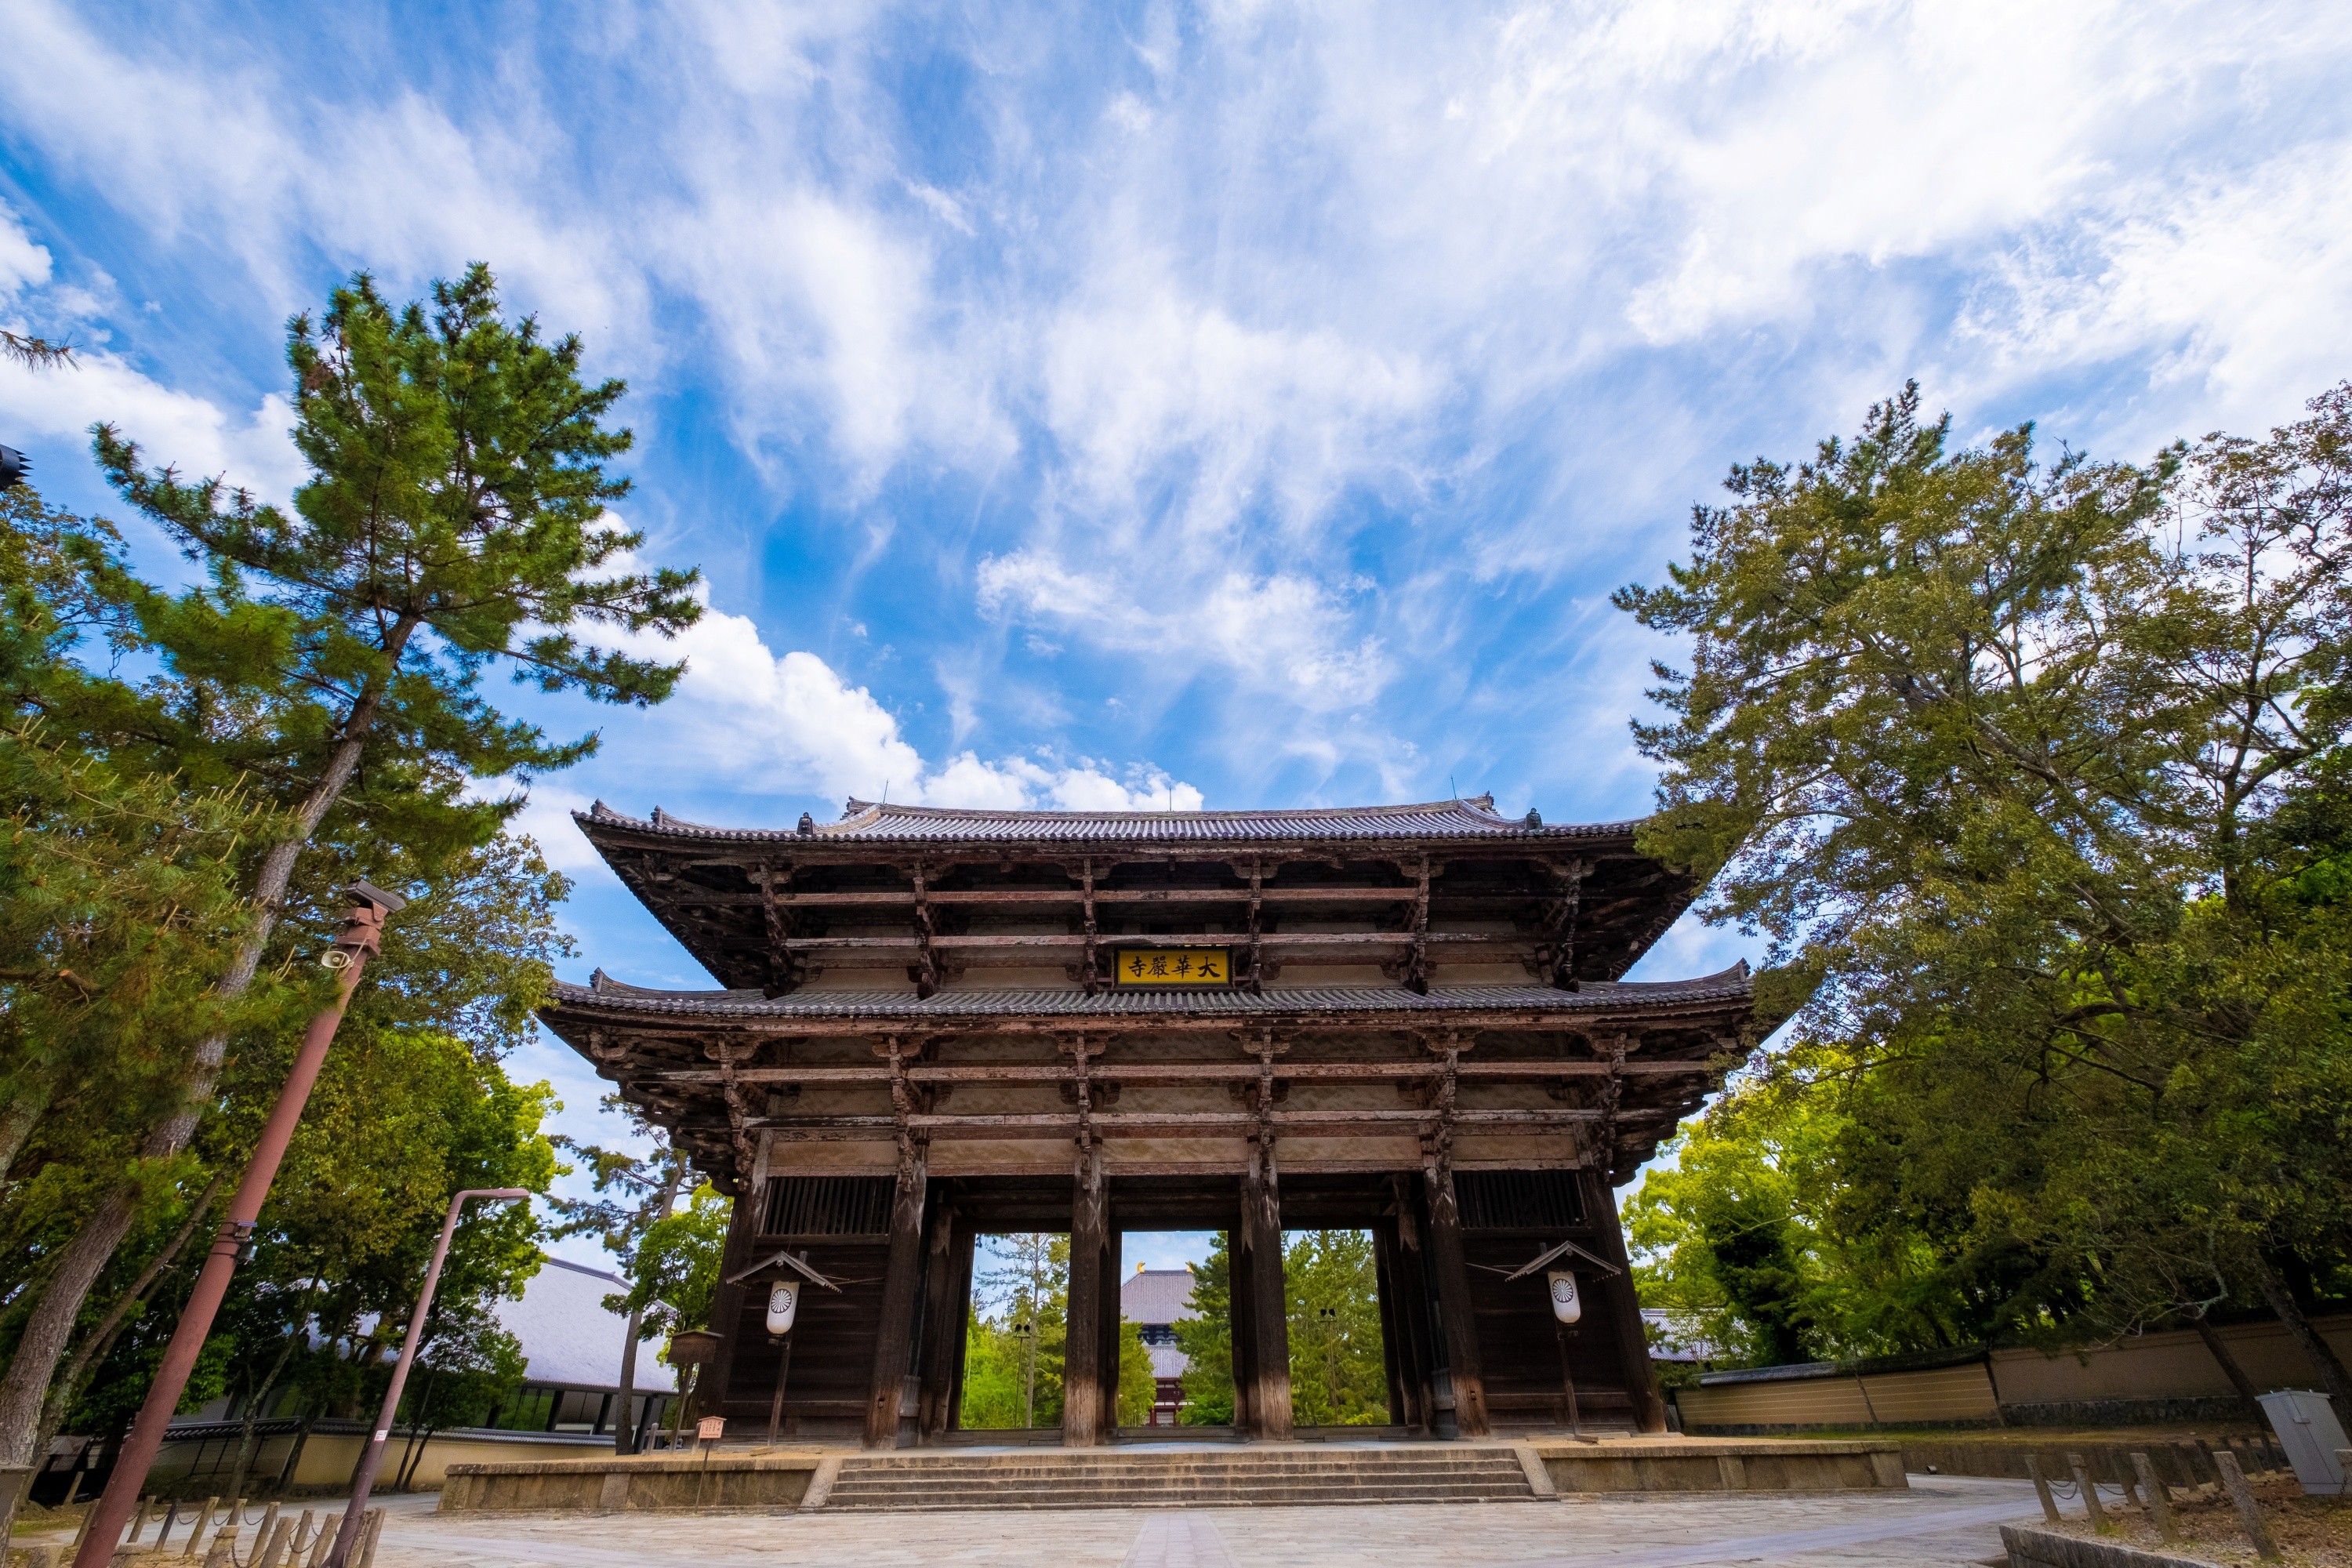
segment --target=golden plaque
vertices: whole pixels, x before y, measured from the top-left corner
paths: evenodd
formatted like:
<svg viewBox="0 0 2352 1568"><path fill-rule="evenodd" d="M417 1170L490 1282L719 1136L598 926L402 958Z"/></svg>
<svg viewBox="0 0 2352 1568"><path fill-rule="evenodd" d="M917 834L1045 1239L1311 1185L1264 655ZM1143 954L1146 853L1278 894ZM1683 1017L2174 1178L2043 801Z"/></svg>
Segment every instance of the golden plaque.
<svg viewBox="0 0 2352 1568"><path fill-rule="evenodd" d="M1218 948L1127 948L1115 951L1112 966L1114 984L1129 988L1171 987L1229 987L1232 984L1231 949Z"/></svg>

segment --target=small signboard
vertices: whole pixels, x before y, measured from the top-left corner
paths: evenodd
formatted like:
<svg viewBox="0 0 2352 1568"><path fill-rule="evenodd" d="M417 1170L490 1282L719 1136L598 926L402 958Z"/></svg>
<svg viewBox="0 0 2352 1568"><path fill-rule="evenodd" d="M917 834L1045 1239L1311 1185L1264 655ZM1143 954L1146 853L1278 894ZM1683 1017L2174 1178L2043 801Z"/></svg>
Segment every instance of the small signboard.
<svg viewBox="0 0 2352 1568"><path fill-rule="evenodd" d="M1230 947L1131 947L1114 950L1112 967L1113 984L1122 988L1230 988L1234 983Z"/></svg>
<svg viewBox="0 0 2352 1568"><path fill-rule="evenodd" d="M697 1421L697 1432L698 1441L705 1443L716 1443L723 1438L726 1422L722 1416L703 1416Z"/></svg>

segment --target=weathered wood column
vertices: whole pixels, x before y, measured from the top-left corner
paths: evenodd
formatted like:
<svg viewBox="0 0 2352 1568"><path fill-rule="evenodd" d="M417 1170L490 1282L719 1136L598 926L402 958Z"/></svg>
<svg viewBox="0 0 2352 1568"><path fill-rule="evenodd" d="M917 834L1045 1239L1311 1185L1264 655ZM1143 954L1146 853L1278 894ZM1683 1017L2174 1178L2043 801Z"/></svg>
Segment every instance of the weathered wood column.
<svg viewBox="0 0 2352 1568"><path fill-rule="evenodd" d="M1407 1330L1398 1298L1397 1245L1394 1222L1385 1219L1372 1227L1376 1289L1382 1337L1383 1366L1391 1423L1411 1430L1421 1426L1417 1385L1413 1382Z"/></svg>
<svg viewBox="0 0 2352 1568"><path fill-rule="evenodd" d="M1400 1369L1414 1405L1414 1424L1422 1432L1435 1435L1435 1326L1430 1311L1428 1276L1416 1182L1402 1173L1392 1179L1396 1196L1396 1214L1392 1237L1396 1247L1391 1256L1392 1277L1396 1283L1396 1315L1401 1327Z"/></svg>
<svg viewBox="0 0 2352 1568"><path fill-rule="evenodd" d="M1650 1357L1638 1297L1612 1187L1600 1172L1588 1167L1578 1173L1581 1205L1596 1242L1596 1252L1623 1271L1616 1276L1592 1280L1592 1289L1606 1306L1612 1333L1624 1371L1625 1384L1637 1429L1647 1435L1668 1431L1665 1405Z"/></svg>
<svg viewBox="0 0 2352 1568"><path fill-rule="evenodd" d="M1068 1276L1064 1392L1063 1444L1069 1447L1091 1447L1102 1439L1101 1405L1102 1343L1100 1331L1103 1254L1108 1230L1107 1188L1098 1148L1089 1147L1079 1152L1074 1184L1074 1200Z"/></svg>
<svg viewBox="0 0 2352 1568"><path fill-rule="evenodd" d="M1066 1322L1063 1442L1067 1447L1091 1447L1102 1440L1102 1338L1103 1255L1108 1229L1108 1195L1099 1144L1092 1123L1092 1086L1088 1079L1088 1043L1081 1037L1063 1048L1071 1056L1078 1115Z"/></svg>
<svg viewBox="0 0 2352 1568"><path fill-rule="evenodd" d="M1278 1053L1271 1030L1261 1030L1253 1044L1260 1069L1252 1093L1257 1124L1252 1135L1241 1193L1242 1223L1250 1248L1253 1381L1251 1405L1255 1436L1270 1441L1288 1441L1294 1429L1287 1330L1287 1299L1273 1115L1276 1089L1273 1060Z"/></svg>
<svg viewBox="0 0 2352 1568"><path fill-rule="evenodd" d="M928 1191L928 1143L910 1135L906 1119L911 1108L899 1038L892 1036L887 1045L894 1100L898 1110L898 1153L887 1252L863 1441L868 1449L898 1447L908 1370L916 1330Z"/></svg>
<svg viewBox="0 0 2352 1568"><path fill-rule="evenodd" d="M1484 1437L1491 1434L1483 1380L1483 1364L1451 1165L1452 1124L1458 1072L1459 1046L1450 1033L1440 1048L1443 1063L1435 1098L1438 1115L1433 1133L1423 1141L1423 1173L1429 1214L1428 1262L1434 1276L1454 1407L1456 1436L1467 1438Z"/></svg>
<svg viewBox="0 0 2352 1568"><path fill-rule="evenodd" d="M1256 1431L1256 1415L1254 1401L1256 1381L1255 1289L1248 1227L1238 1215L1228 1242L1230 1339L1234 1406L1233 1426L1242 1433Z"/></svg>
<svg viewBox="0 0 2352 1568"><path fill-rule="evenodd" d="M969 1283L958 1293L957 1241L964 1228L952 1202L944 1199L932 1204L923 1268L924 1303L919 1352L918 1441L934 1442L948 1429L951 1383L959 1369L969 1300Z"/></svg>
<svg viewBox="0 0 2352 1568"><path fill-rule="evenodd" d="M1120 1287L1123 1282L1123 1240L1116 1226L1116 1211L1109 1215L1102 1257L1098 1331L1101 1337L1099 1373L1102 1403L1101 1431L1107 1439L1118 1427L1118 1399L1120 1378L1121 1325Z"/></svg>
<svg viewBox="0 0 2352 1568"><path fill-rule="evenodd" d="M1271 1146L1254 1143L1250 1166L1243 1180L1243 1217L1249 1242L1248 1269L1252 1360L1251 1402L1254 1435L1270 1441L1286 1441L1293 1434L1286 1284L1276 1175Z"/></svg>
<svg viewBox="0 0 2352 1568"><path fill-rule="evenodd" d="M957 1304L956 1328L945 1373L946 1394L942 1431L953 1431L960 1427L961 1401L964 1384L970 1309L978 1236L967 1221L957 1225L953 1245L953 1275L952 1296Z"/></svg>
<svg viewBox="0 0 2352 1568"><path fill-rule="evenodd" d="M752 1249L762 1223L763 1189L758 1183L746 1183L747 1192L732 1200L728 1235L722 1249L719 1288L715 1293L707 1326L721 1336L715 1361L697 1370L692 1395L692 1407L697 1415L724 1415L750 1288L742 1282L726 1283L753 1261ZM762 1390L760 1397L764 1401L772 1391Z"/></svg>

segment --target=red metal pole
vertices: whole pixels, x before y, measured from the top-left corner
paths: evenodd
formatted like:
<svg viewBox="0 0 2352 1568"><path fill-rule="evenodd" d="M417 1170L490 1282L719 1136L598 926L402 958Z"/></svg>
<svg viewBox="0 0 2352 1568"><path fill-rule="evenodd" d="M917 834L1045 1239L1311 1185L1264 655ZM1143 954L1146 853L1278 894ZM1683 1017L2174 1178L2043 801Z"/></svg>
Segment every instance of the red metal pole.
<svg viewBox="0 0 2352 1568"><path fill-rule="evenodd" d="M353 1479L352 1493L324 1568L341 1568L356 1541L415 1356L420 1345L425 1324L463 1205L472 1198L488 1198L508 1201L527 1199L531 1194L522 1189L468 1190L457 1192L452 1198L397 1360L378 1420Z"/></svg>
<svg viewBox="0 0 2352 1568"><path fill-rule="evenodd" d="M380 951L383 920L406 900L360 881L348 889L353 904L343 929L320 962L340 973L337 997L309 1026L291 1069L205 1260L163 1360L73 1559L73 1568L106 1568L116 1552L171 1421L258 1215L367 959Z"/></svg>

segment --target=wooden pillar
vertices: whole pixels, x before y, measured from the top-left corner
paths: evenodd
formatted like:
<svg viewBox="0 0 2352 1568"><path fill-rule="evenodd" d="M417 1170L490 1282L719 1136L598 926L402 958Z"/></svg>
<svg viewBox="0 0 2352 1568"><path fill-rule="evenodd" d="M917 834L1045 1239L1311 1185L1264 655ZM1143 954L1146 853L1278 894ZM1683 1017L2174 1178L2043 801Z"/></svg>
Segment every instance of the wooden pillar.
<svg viewBox="0 0 2352 1568"><path fill-rule="evenodd" d="M1254 1398L1256 1384L1255 1326L1254 1276L1247 1228L1238 1222L1228 1235L1230 1336L1234 1400L1234 1426L1246 1435L1258 1429Z"/></svg>
<svg viewBox="0 0 2352 1568"><path fill-rule="evenodd" d="M968 1283L961 1295L958 1295L957 1239L962 1225L952 1201L940 1200L932 1205L923 1269L924 1300L919 1358L918 1442L933 1443L948 1429L952 1379L959 1369L969 1300Z"/></svg>
<svg viewBox="0 0 2352 1568"><path fill-rule="evenodd" d="M1604 1302L1638 1431L1655 1435L1668 1431L1665 1406L1652 1364L1620 1217L1609 1183L1601 1172L1588 1167L1577 1173L1584 1216L1596 1240L1596 1251L1622 1272L1591 1281L1595 1291Z"/></svg>
<svg viewBox="0 0 2352 1568"><path fill-rule="evenodd" d="M752 1249L764 1217L764 1190L756 1183L732 1202L728 1237L721 1251L720 1284L714 1297L707 1326L721 1336L715 1359L698 1372L692 1403L698 1415L721 1415L731 1375L749 1286L723 1282L752 1263Z"/></svg>
<svg viewBox="0 0 2352 1568"><path fill-rule="evenodd" d="M1107 1440L1118 1427L1118 1399L1120 1372L1121 1326L1120 1289L1123 1262L1122 1237L1116 1228L1108 1228L1102 1258L1098 1331L1101 1337L1100 1373L1102 1410L1099 1429Z"/></svg>
<svg viewBox="0 0 2352 1568"><path fill-rule="evenodd" d="M901 1142L890 1226L889 1241L863 1440L866 1448L898 1447L907 1373L916 1329L919 1277L922 1264L927 1190L927 1144L910 1139Z"/></svg>
<svg viewBox="0 0 2352 1568"><path fill-rule="evenodd" d="M1482 1438L1490 1435L1483 1378L1483 1365L1448 1152L1441 1144L1423 1157L1430 1221L1427 1261L1435 1277L1439 1311L1446 1345L1448 1373L1454 1397L1456 1435L1464 1438Z"/></svg>
<svg viewBox="0 0 2352 1568"><path fill-rule="evenodd" d="M949 1363L943 1431L954 1431L960 1427L961 1402L963 1390L977 1234L967 1222L957 1225L953 1244L953 1277L952 1294L956 1303L956 1325Z"/></svg>
<svg viewBox="0 0 2352 1568"><path fill-rule="evenodd" d="M1108 1194L1099 1148L1089 1142L1079 1153L1075 1178L1066 1329L1063 1442L1066 1447L1090 1447L1101 1440L1101 1334L1102 1260L1108 1229Z"/></svg>
<svg viewBox="0 0 2352 1568"><path fill-rule="evenodd" d="M1396 1203L1391 1264L1396 1285L1396 1313L1400 1325L1401 1374L1407 1384L1414 1407L1414 1426L1425 1434L1435 1436L1435 1377L1437 1360L1435 1327L1430 1310L1430 1296L1418 1184L1402 1173L1392 1178Z"/></svg>
<svg viewBox="0 0 2352 1568"><path fill-rule="evenodd" d="M1270 1441L1287 1441L1293 1435L1286 1287L1277 1177L1271 1143L1255 1142L1243 1185L1243 1220L1250 1237L1251 1313L1254 1369L1252 1406L1256 1436Z"/></svg>
<svg viewBox="0 0 2352 1568"><path fill-rule="evenodd" d="M1412 1389L1408 1382L1402 1321L1396 1297L1395 1230L1393 1223L1383 1219L1372 1227L1376 1288L1383 1351L1383 1365L1391 1425L1411 1429L1418 1425Z"/></svg>

